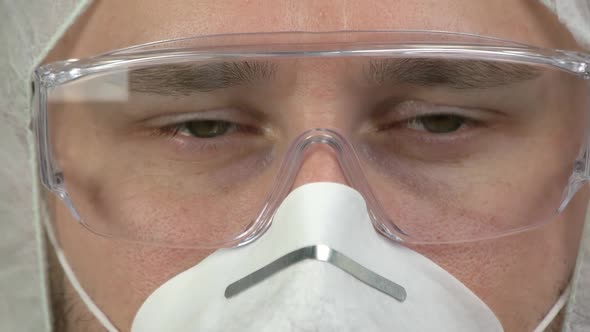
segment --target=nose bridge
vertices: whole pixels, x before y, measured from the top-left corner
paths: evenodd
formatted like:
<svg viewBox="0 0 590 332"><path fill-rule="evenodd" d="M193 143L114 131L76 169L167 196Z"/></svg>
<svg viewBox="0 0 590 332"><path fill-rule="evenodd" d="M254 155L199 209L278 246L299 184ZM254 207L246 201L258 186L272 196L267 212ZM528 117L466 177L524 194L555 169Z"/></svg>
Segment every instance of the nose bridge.
<svg viewBox="0 0 590 332"><path fill-rule="evenodd" d="M293 184L293 189L308 183L317 182L334 182L349 185L338 157L337 153L331 145L325 142L314 142L312 145L308 146L303 156L300 167Z"/></svg>

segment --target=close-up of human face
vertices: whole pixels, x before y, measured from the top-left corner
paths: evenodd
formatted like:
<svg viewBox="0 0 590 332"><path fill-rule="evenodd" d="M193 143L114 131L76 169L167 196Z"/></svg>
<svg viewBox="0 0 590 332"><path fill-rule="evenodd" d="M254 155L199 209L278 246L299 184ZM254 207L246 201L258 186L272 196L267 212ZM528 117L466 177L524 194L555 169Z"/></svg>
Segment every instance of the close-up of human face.
<svg viewBox="0 0 590 332"><path fill-rule="evenodd" d="M165 321L174 314L199 317L199 324L171 330L199 330L198 326L216 326L207 330L242 330L226 320L233 315L250 315L237 321L268 321L270 330L385 330L397 326L418 330L411 321L401 325L363 325L380 319L403 320L435 311L444 319L491 320L482 331L532 331L566 291L573 272L588 200L588 188L576 179L583 171L590 104L589 86L563 58L570 54L546 53L555 48L583 52L568 30L537 0L472 1L468 0L396 1L129 1L95 1L66 33L44 62L84 58L154 41L196 37L114 53L72 65L84 67L82 76L47 90L46 107L46 151L54 180L45 196L55 240L65 256L50 257L51 293L56 329L67 331L103 331L56 261L66 260L84 292L118 331L142 331L148 318ZM207 302L206 289L214 289L215 280L234 281L260 269L304 245L327 245L333 253L324 260L316 247L313 258L339 267L338 277L322 279L325 288L334 284L334 293L324 294L320 282L312 286L294 276L309 274L307 262L261 279L234 298ZM404 288L404 294L390 303L370 292L377 290L395 297L370 281L372 273ZM291 303L273 302L290 288L301 298ZM179 305L176 296L194 296L194 308ZM388 305L413 314L400 317L386 313ZM322 322L301 307L322 309ZM350 308L356 318L344 317L342 307ZM553 320L549 330L559 330L560 319ZM293 320L291 325L271 325L280 320ZM472 307L474 313L455 310L459 308ZM268 311L279 314L270 320Z"/></svg>

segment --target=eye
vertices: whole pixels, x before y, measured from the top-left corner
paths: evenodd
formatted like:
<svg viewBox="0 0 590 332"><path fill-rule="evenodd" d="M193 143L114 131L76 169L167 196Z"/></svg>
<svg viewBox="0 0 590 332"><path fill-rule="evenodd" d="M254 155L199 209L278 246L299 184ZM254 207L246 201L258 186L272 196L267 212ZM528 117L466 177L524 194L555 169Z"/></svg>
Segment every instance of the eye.
<svg viewBox="0 0 590 332"><path fill-rule="evenodd" d="M182 123L178 126L177 133L187 136L190 136L200 138L212 138L224 135L228 133L235 125L227 121L213 120L199 120L197 121L190 121Z"/></svg>
<svg viewBox="0 0 590 332"><path fill-rule="evenodd" d="M468 120L465 118L460 116L449 114L436 114L434 115L430 115L415 117L406 122L406 126L411 129L428 132L434 134L443 134L455 132L465 125Z"/></svg>

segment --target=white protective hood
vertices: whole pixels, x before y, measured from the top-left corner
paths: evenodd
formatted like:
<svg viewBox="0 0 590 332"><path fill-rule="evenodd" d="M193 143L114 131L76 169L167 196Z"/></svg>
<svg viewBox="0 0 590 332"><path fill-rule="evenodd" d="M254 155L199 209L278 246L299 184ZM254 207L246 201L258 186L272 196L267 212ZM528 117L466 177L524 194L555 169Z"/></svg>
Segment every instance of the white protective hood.
<svg viewBox="0 0 590 332"><path fill-rule="evenodd" d="M37 182L32 133L29 129L30 114L31 74L34 67L40 62L66 29L85 8L90 1L86 0L1 0L0 5L0 89L0 290L0 331L50 331L50 313L48 304L41 222L39 223L41 210L37 204L40 186Z"/></svg>
<svg viewBox="0 0 590 332"><path fill-rule="evenodd" d="M30 110L30 75L33 69L44 57L63 33L92 0L0 0L0 7L0 87L0 195L0 331L51 331L46 279L43 233L41 227L41 218L45 217L39 203L40 185L37 180L35 159L32 134L29 128ZM568 307L565 328L565 332L590 331L590 257L590 227L586 227L584 241L581 247L573 283L573 290ZM581 45L590 51L590 0L539 0L558 15L561 22L567 26Z"/></svg>

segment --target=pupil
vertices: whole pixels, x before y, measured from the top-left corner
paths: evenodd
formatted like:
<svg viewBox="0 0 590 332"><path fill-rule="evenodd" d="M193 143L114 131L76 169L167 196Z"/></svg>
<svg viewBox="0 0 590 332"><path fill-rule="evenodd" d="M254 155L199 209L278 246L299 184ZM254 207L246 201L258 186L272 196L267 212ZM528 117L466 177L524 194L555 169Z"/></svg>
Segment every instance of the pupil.
<svg viewBox="0 0 590 332"><path fill-rule="evenodd" d="M225 121L207 120L202 121L192 121L187 123L186 127L189 132L196 137L203 138L210 138L222 135L226 133L229 129L230 123Z"/></svg>
<svg viewBox="0 0 590 332"><path fill-rule="evenodd" d="M463 118L453 115L434 115L430 116L427 116L421 119L422 124L427 131L433 133L448 133L453 132L459 129L464 122Z"/></svg>

